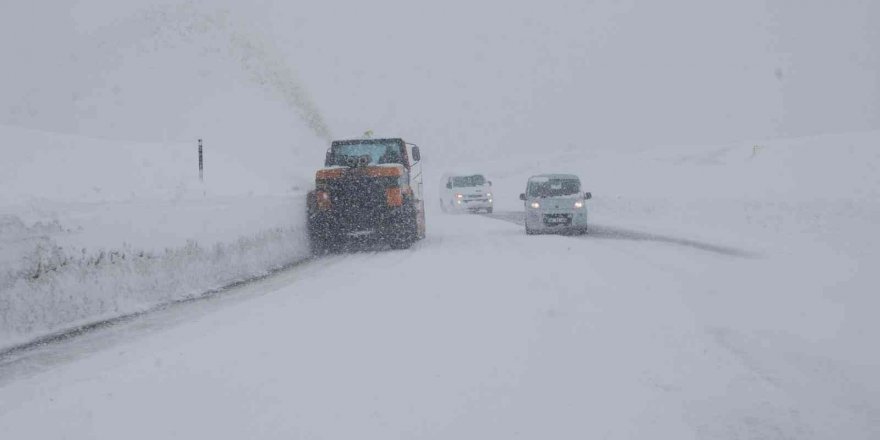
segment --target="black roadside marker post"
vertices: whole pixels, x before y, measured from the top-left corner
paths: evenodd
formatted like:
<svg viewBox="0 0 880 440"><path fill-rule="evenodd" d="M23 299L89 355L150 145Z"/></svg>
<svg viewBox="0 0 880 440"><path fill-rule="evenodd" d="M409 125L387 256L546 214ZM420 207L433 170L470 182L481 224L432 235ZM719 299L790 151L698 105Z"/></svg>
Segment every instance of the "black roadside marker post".
<svg viewBox="0 0 880 440"><path fill-rule="evenodd" d="M203 168L204 170L203 157L203 148L202 139L198 139L198 157L199 177L201 182L205 181L204 180L204 175Z"/></svg>

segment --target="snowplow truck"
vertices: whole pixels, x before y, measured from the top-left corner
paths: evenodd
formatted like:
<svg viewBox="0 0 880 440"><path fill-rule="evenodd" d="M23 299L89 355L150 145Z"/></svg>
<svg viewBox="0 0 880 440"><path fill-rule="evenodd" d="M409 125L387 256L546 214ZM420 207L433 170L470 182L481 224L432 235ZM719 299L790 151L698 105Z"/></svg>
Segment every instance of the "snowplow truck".
<svg viewBox="0 0 880 440"><path fill-rule="evenodd" d="M345 249L348 243L359 240L383 241L395 249L405 249L425 236L425 222L421 168L419 147L398 138L383 139L334 140L326 154L324 167L316 172L315 189L309 192L307 198L309 240L313 254L334 253Z"/></svg>

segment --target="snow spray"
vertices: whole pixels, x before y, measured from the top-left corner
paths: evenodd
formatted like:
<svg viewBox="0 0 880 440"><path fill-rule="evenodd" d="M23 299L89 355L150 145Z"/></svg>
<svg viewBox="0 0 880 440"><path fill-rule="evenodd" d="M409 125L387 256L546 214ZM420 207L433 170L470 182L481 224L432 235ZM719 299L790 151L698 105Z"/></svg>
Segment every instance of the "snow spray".
<svg viewBox="0 0 880 440"><path fill-rule="evenodd" d="M218 10L213 13L207 13L197 10L190 3L172 8L158 8L144 11L141 18L153 26L154 33L153 37L168 46L176 46L185 42L198 45L207 52L218 54L226 53L248 75L250 80L268 92L278 97L289 106L306 125L318 136L328 140L332 139L332 135L319 109L294 71L280 54L276 52L253 32L249 32L231 21L227 10Z"/></svg>

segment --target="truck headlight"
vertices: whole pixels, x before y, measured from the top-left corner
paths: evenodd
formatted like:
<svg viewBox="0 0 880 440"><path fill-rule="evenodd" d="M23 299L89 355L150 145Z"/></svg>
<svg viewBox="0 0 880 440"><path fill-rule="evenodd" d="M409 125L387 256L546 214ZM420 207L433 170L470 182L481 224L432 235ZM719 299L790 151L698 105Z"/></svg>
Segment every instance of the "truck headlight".
<svg viewBox="0 0 880 440"><path fill-rule="evenodd" d="M574 208L583 208L584 206L584 202L582 201L575 201L574 204Z"/></svg>
<svg viewBox="0 0 880 440"><path fill-rule="evenodd" d="M533 202L530 204L531 208L538 209L540 208L540 203L538 202Z"/></svg>
<svg viewBox="0 0 880 440"><path fill-rule="evenodd" d="M462 199L463 197L463 195L461 194L456 194L455 197L459 199Z"/></svg>
<svg viewBox="0 0 880 440"><path fill-rule="evenodd" d="M488 192L487 191L486 196L487 198L491 198L492 197L492 193Z"/></svg>

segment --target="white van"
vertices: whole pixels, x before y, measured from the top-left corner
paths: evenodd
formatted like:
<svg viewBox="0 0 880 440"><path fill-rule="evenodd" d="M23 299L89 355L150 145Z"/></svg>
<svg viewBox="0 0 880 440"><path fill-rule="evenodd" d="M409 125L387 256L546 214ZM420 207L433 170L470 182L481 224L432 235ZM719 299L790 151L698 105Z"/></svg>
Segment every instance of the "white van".
<svg viewBox="0 0 880 440"><path fill-rule="evenodd" d="M588 231L588 215L586 201L592 198L591 192L581 193L581 181L577 176L568 174L544 174L530 177L527 183L526 192L519 195L524 202L525 214L525 230L528 235L549 232L570 232L584 234Z"/></svg>
<svg viewBox="0 0 880 440"><path fill-rule="evenodd" d="M473 212L484 211L488 213L493 213L493 204L492 183L480 174L446 174L441 181L440 196L440 204L443 212L462 212L466 211Z"/></svg>

